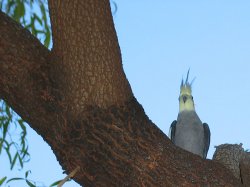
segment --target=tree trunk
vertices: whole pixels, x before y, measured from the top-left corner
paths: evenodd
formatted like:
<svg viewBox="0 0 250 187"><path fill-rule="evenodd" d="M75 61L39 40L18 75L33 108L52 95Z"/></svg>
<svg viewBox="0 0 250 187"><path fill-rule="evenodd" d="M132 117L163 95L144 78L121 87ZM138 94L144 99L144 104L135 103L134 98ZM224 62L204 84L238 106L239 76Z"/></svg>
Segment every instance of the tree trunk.
<svg viewBox="0 0 250 187"><path fill-rule="evenodd" d="M80 170L73 178L78 183L85 186L240 186L239 181L226 169L219 164L209 160L205 160L195 155L174 146L163 132L149 120L141 106L134 97L123 70L120 51L108 0L98 0L84 1L80 0L70 1L50 0L49 5L53 37L53 48L50 52L35 38L27 31L4 14L0 12L0 96L39 134L48 142L64 170L69 173L80 165Z"/></svg>

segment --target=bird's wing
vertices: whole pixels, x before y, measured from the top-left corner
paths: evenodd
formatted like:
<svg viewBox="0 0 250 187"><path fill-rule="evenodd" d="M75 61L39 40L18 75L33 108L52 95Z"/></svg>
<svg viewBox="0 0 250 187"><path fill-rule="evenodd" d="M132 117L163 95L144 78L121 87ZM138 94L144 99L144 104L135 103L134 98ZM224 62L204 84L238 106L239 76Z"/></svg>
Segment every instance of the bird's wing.
<svg viewBox="0 0 250 187"><path fill-rule="evenodd" d="M171 125L169 131L169 136L172 141L173 143L174 141L175 133L177 121L175 120L174 120Z"/></svg>
<svg viewBox="0 0 250 187"><path fill-rule="evenodd" d="M207 123L203 123L204 133L204 144L203 157L206 158L210 144L210 131L209 127Z"/></svg>

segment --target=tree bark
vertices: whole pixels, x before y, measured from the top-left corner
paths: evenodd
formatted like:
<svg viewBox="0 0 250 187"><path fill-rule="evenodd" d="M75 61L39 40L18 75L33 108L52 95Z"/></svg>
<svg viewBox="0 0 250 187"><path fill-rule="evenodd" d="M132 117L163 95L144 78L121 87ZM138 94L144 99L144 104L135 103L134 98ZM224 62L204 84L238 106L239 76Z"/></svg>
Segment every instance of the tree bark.
<svg viewBox="0 0 250 187"><path fill-rule="evenodd" d="M129 84L122 69L121 56L112 18L110 7L108 0L75 1L63 0L50 0L49 5L53 36L53 47L52 51L47 50L42 44L27 31L4 14L0 12L0 96L37 132L48 142L64 170L69 173L80 165L80 169L73 178L78 183L85 186L240 186L239 182L228 170L209 160L204 160L198 156L174 146L163 132L149 120L140 104L134 98Z"/></svg>
<svg viewBox="0 0 250 187"><path fill-rule="evenodd" d="M250 186L250 154L249 152L245 152L245 156L240 162L241 177L242 181L244 187L246 187Z"/></svg>
<svg viewBox="0 0 250 187"><path fill-rule="evenodd" d="M113 22L109 3L107 0L101 1L97 0L85 1L78 0L74 1L65 0L62 4L62 1L49 1L49 6L53 37L53 47L52 51L55 63L59 63L56 67L55 77L62 95L62 101L66 106L68 111L74 115L83 110L89 104L99 106L105 108L112 105L119 105L132 98L132 91L123 71L121 61L121 56L117 38Z"/></svg>

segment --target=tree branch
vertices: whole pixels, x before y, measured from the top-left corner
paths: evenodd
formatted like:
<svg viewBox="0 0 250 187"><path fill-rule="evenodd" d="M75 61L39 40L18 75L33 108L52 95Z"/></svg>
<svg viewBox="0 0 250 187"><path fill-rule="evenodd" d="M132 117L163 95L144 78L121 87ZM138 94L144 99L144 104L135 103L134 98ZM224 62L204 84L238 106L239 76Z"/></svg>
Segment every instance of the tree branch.
<svg viewBox="0 0 250 187"><path fill-rule="evenodd" d="M60 86L60 90L63 90L63 101L66 103L74 103L68 107L68 112L72 111L72 114L82 111L86 105L93 104L102 107L107 107L116 104L122 104L126 101L132 98L132 91L123 71L122 66L120 50L112 18L109 0L98 0L84 1L80 0L70 1L50 0L49 7L50 12L54 46L52 50L56 61L60 61L60 70L56 77ZM63 77L58 74L62 73Z"/></svg>
<svg viewBox="0 0 250 187"><path fill-rule="evenodd" d="M227 170L212 161L204 160L199 157L174 146L163 132L149 120L140 104L134 99L122 68L119 48L115 33L108 0L76 1L64 1L54 0L49 2L52 16L53 35L55 44L52 54L36 39L28 32L1 12L0 15L0 96L49 143L62 167L68 173L80 165L80 170L73 178L80 184L86 186L213 186L239 186L238 180Z"/></svg>
<svg viewBox="0 0 250 187"><path fill-rule="evenodd" d="M0 73L0 98L4 99L13 109L39 133L48 130L43 124L53 120L54 116L51 113L50 95L49 64L49 59L50 51L40 43L38 39L33 36L27 29L25 29L2 12L0 12Z"/></svg>

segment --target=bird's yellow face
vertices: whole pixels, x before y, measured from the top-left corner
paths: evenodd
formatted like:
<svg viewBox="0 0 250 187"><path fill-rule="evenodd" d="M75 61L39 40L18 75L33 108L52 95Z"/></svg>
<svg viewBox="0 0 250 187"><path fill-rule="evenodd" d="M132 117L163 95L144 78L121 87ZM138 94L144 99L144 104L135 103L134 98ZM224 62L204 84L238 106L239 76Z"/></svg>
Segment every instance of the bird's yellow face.
<svg viewBox="0 0 250 187"><path fill-rule="evenodd" d="M181 90L179 98L179 112L186 111L191 111L195 110L194 105L193 97L191 91L191 86L183 85L181 88Z"/></svg>

